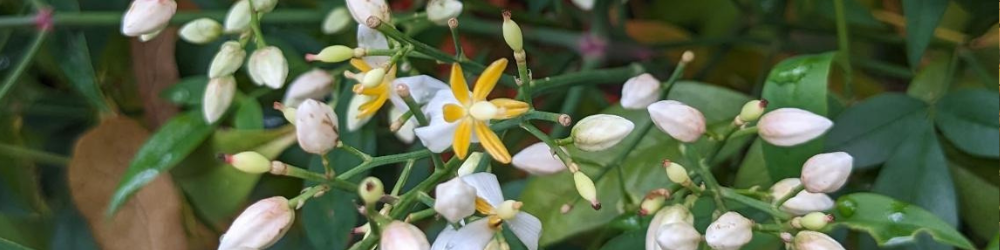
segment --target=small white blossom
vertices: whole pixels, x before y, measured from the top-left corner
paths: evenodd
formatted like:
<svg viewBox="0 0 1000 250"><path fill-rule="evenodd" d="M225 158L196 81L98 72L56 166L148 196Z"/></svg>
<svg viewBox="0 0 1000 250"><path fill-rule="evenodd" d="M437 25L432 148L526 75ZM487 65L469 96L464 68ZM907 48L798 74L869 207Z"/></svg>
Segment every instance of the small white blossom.
<svg viewBox="0 0 1000 250"><path fill-rule="evenodd" d="M189 22L182 26L179 30L180 37L186 41L196 44L204 44L213 41L222 35L222 28L221 24L214 20L209 18L200 18Z"/></svg>
<svg viewBox="0 0 1000 250"><path fill-rule="evenodd" d="M727 212L721 216L706 229L706 234L705 239L707 243L712 249L721 250L736 250L749 243L752 238L752 226L754 222L735 212Z"/></svg>
<svg viewBox="0 0 1000 250"><path fill-rule="evenodd" d="M242 32L248 30L251 19L250 3L246 0L239 0L231 6L227 14L224 24L224 32L232 34L237 34Z"/></svg>
<svg viewBox="0 0 1000 250"><path fill-rule="evenodd" d="M236 91L236 83L235 78L229 75L218 78L213 78L209 80L204 93L202 104L204 118L207 123L214 123L227 111L231 104Z"/></svg>
<svg viewBox="0 0 1000 250"><path fill-rule="evenodd" d="M336 146L338 142L339 132L337 115L333 111L331 107L323 103L313 100L306 100L296 109L296 134L300 147L306 152L314 154L324 154Z"/></svg>
<svg viewBox="0 0 1000 250"><path fill-rule="evenodd" d="M288 74L288 64L282 52L279 48L272 46L268 46L257 50L251 55L248 64L248 72L253 82L259 85L264 85L273 89L278 89L283 86Z"/></svg>
<svg viewBox="0 0 1000 250"><path fill-rule="evenodd" d="M800 231L795 237L793 241L794 249L799 250L844 250L845 248L838 242L827 235L819 232L811 231Z"/></svg>
<svg viewBox="0 0 1000 250"><path fill-rule="evenodd" d="M853 157L845 152L836 152L815 155L807 160L802 169L801 180L806 190L815 193L830 193L839 190L846 182L853 168Z"/></svg>
<svg viewBox="0 0 1000 250"><path fill-rule="evenodd" d="M607 149L615 145L629 135L634 128L634 123L620 116L604 114L598 114L586 117L578 122L573 128L571 132L571 136L574 141L574 145L579 149L585 151L599 151Z"/></svg>
<svg viewBox="0 0 1000 250"><path fill-rule="evenodd" d="M351 14L356 22L363 25L366 24L369 17L373 16L377 17L384 22L391 22L391 15L389 12L389 7L385 0L346 0L346 4Z"/></svg>
<svg viewBox="0 0 1000 250"><path fill-rule="evenodd" d="M648 73L645 73L638 76L633 77L627 80L623 85L620 103L625 109L644 109L658 100L660 93L660 81Z"/></svg>
<svg viewBox="0 0 1000 250"><path fill-rule="evenodd" d="M279 196L273 197L261 200L248 207L235 219L226 233L222 235L218 249L227 250L263 249L272 245L282 237L288 230L294 221L294 210L290 207L286 198Z"/></svg>
<svg viewBox="0 0 1000 250"><path fill-rule="evenodd" d="M439 184L436 188L436 198L434 206L435 211L443 216L451 223L455 223L475 213L476 209L475 205L476 195L476 190L473 186L466 184L459 176L449 181Z"/></svg>
<svg viewBox="0 0 1000 250"><path fill-rule="evenodd" d="M502 220L529 250L537 250L542 227L541 222L532 215L519 210L519 202L504 201L500 186L496 176L490 173L477 173L459 177L466 183L474 187L478 197L483 199L491 208L490 217L496 216ZM500 229L494 225L488 223L493 219L483 218L467 224L457 230L449 225L441 233L431 246L435 250L458 249L484 249Z"/></svg>
<svg viewBox="0 0 1000 250"><path fill-rule="evenodd" d="M131 3L129 8L125 13L122 20L121 33L127 36L134 37L146 34L157 33L161 30L166 27L176 10L176 3L172 0L136 0Z"/></svg>
<svg viewBox="0 0 1000 250"><path fill-rule="evenodd" d="M228 75L231 75L241 67L246 56L246 53L240 43L235 41L227 41L221 45L219 50L213 58L209 68L208 75L211 78L217 78Z"/></svg>
<svg viewBox="0 0 1000 250"><path fill-rule="evenodd" d="M659 101L648 106L647 109L654 124L662 131L679 141L687 143L691 143L697 141L706 130L705 123L705 119L702 113L696 109L678 101L668 100L663 101Z"/></svg>
<svg viewBox="0 0 1000 250"><path fill-rule="evenodd" d="M431 248L425 234L416 227L407 223L399 221L393 221L383 229L380 239L379 249L386 250L427 250Z"/></svg>
<svg viewBox="0 0 1000 250"><path fill-rule="evenodd" d="M833 123L828 119L805 110L794 108L782 108L765 113L760 119L757 125L759 129L758 133L761 138L769 143L779 146L792 146L804 143L812 140L820 136L832 127Z"/></svg>
<svg viewBox="0 0 1000 250"><path fill-rule="evenodd" d="M518 168L534 175L548 175L561 172L567 169L564 163L558 158L547 144L540 142L538 142L523 149L512 157L512 165Z"/></svg>

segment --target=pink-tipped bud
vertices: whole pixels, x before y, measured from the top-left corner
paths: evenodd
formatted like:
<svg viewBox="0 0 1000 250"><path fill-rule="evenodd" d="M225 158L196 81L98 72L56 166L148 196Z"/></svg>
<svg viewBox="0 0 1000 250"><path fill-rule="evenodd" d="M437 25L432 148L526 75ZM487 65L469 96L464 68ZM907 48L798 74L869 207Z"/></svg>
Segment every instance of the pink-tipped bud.
<svg viewBox="0 0 1000 250"><path fill-rule="evenodd" d="M833 123L825 117L817 115L808 111L796 108L781 108L767 113L763 115L758 123L759 135L762 139L774 145L787 147L804 143L812 140L820 136L832 127Z"/></svg>
<svg viewBox="0 0 1000 250"><path fill-rule="evenodd" d="M620 103L625 109L644 109L658 100L660 93L660 81L647 72L638 76L632 77L625 82L622 89L622 95Z"/></svg>
<svg viewBox="0 0 1000 250"><path fill-rule="evenodd" d="M802 183L807 191L815 193L830 193L839 190L846 182L853 168L853 157L845 152L835 152L815 155L807 160L802 169L801 179Z"/></svg>
<svg viewBox="0 0 1000 250"><path fill-rule="evenodd" d="M654 124L662 131L679 141L687 143L691 143L696 141L702 136L706 129L705 124L705 119L702 113L696 109L678 101L668 100L663 101L659 101L648 106L647 109Z"/></svg>
<svg viewBox="0 0 1000 250"><path fill-rule="evenodd" d="M259 153L252 151L245 151L231 155L225 155L224 159L227 164L229 164L243 172L255 174L260 174L268 172L271 170L271 161Z"/></svg>
<svg viewBox="0 0 1000 250"><path fill-rule="evenodd" d="M793 241L793 248L797 250L842 250L846 249L842 245L832 238L823 233L812 231L800 231L795 237Z"/></svg>
<svg viewBox="0 0 1000 250"><path fill-rule="evenodd" d="M294 220L294 212L289 205L287 199L283 197L277 196L258 201L244 210L234 221L230 227L220 240L219 249L263 249L272 245L284 235L292 224Z"/></svg>
<svg viewBox="0 0 1000 250"><path fill-rule="evenodd" d="M176 10L176 3L172 0L134 0L122 19L122 26L121 33L127 36L136 37L144 34L153 33L166 27Z"/></svg>

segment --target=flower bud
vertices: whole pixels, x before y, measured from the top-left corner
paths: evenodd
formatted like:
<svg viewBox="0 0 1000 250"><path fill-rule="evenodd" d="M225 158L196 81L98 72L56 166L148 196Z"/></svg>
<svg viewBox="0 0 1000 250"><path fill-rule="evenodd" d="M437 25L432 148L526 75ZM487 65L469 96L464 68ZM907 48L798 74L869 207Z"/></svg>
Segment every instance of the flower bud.
<svg viewBox="0 0 1000 250"><path fill-rule="evenodd" d="M801 180L806 190L815 193L830 193L839 190L846 182L853 168L853 157L847 153L843 152L836 152L832 153L818 154L807 160L802 169Z"/></svg>
<svg viewBox="0 0 1000 250"><path fill-rule="evenodd" d="M648 106L647 109L655 125L662 131L668 134L675 139L682 142L689 143L697 141L705 131L705 119L702 113L696 109L678 101L668 100L656 102Z"/></svg>
<svg viewBox="0 0 1000 250"><path fill-rule="evenodd" d="M670 223L659 227L656 241L660 248L664 250L697 250L702 237L698 231L690 223Z"/></svg>
<svg viewBox="0 0 1000 250"><path fill-rule="evenodd" d="M767 104L767 100L753 100L748 102L743 106L739 115L739 120L744 123L749 122L753 122L758 120L765 110Z"/></svg>
<svg viewBox="0 0 1000 250"><path fill-rule="evenodd" d="M572 0L572 3L582 10L588 11L592 9L595 3L595 0Z"/></svg>
<svg viewBox="0 0 1000 250"><path fill-rule="evenodd" d="M446 25L449 19L458 17L461 13L464 5L458 0L430 0L427 4L426 10L428 19L438 25Z"/></svg>
<svg viewBox="0 0 1000 250"><path fill-rule="evenodd" d="M425 234L416 227L407 223L399 221L393 221L383 229L380 238L379 249L386 250L426 250L430 249L430 245Z"/></svg>
<svg viewBox="0 0 1000 250"><path fill-rule="evenodd" d="M272 46L268 46L263 48L258 49L253 53L248 61L248 72L254 82L259 85L263 84L272 89L278 89L283 86L288 74L288 64L282 52L279 48Z"/></svg>
<svg viewBox="0 0 1000 250"><path fill-rule="evenodd" d="M503 16L504 20L502 26L502 31L504 39L510 48L514 51L523 51L523 39L521 30L517 23L511 19L511 13L508 11L504 11Z"/></svg>
<svg viewBox="0 0 1000 250"><path fill-rule="evenodd" d="M196 44L205 44L215 40L222 35L222 26L215 20L208 18L200 18L189 22L182 26L179 30L180 37L186 41Z"/></svg>
<svg viewBox="0 0 1000 250"><path fill-rule="evenodd" d="M500 204L496 209L496 213L500 218L504 220L508 220L513 219L523 206L523 203L519 201L510 200L506 200Z"/></svg>
<svg viewBox="0 0 1000 250"><path fill-rule="evenodd" d="M348 131L352 132L356 131L365 125L373 116L361 116L359 111L360 107L371 100L373 98L370 96L357 94L353 95L348 105L347 114L347 125Z"/></svg>
<svg viewBox="0 0 1000 250"><path fill-rule="evenodd" d="M670 195L669 191L661 188L661 189L654 190L648 193L640 204L640 209L638 213L641 217L655 212L659 210Z"/></svg>
<svg viewBox="0 0 1000 250"><path fill-rule="evenodd" d="M249 29L249 26L251 19L250 3L246 0L239 0L231 6L227 14L224 24L225 25L224 32L233 34L240 33Z"/></svg>
<svg viewBox="0 0 1000 250"><path fill-rule="evenodd" d="M832 216L825 214L821 212L812 212L800 218L799 222L802 227L809 230L820 230L826 227L829 222L832 222Z"/></svg>
<svg viewBox="0 0 1000 250"><path fill-rule="evenodd" d="M362 86L366 88L373 88L378 86L382 81L387 71L383 68L375 68L365 73L364 77L361 82Z"/></svg>
<svg viewBox="0 0 1000 250"><path fill-rule="evenodd" d="M596 210L600 210L601 205L597 198L597 193L596 188L592 180L585 174L583 172L577 171L573 175L576 188L580 196L585 199L591 202L592 207Z"/></svg>
<svg viewBox="0 0 1000 250"><path fill-rule="evenodd" d="M255 10L259 13L266 13L272 11L275 7L278 1L276 0L253 0L252 2L254 9Z"/></svg>
<svg viewBox="0 0 1000 250"><path fill-rule="evenodd" d="M480 152L472 152L467 157L457 171L457 176L463 176L471 174L475 172L478 166L478 165L482 158L483 154Z"/></svg>
<svg viewBox="0 0 1000 250"><path fill-rule="evenodd" d="M804 143L814 139L820 136L832 127L833 123L825 117L817 115L805 110L794 108L781 108L764 114L760 119L757 125L759 129L758 135L764 140L774 145L787 147Z"/></svg>
<svg viewBox="0 0 1000 250"><path fill-rule="evenodd" d="M331 107L323 103L313 100L306 100L296 109L296 134L300 147L306 152L314 154L324 154L337 145L339 134L339 128L337 116Z"/></svg>
<svg viewBox="0 0 1000 250"><path fill-rule="evenodd" d="M803 190L788 200L783 203L780 209L787 212L797 215L804 215L811 212L824 211L831 209L834 205L834 201L827 195L820 193L813 193ZM771 195L775 198L775 202L782 197L791 192L802 183L798 178L787 178L774 184L771 189Z"/></svg>
<svg viewBox="0 0 1000 250"><path fill-rule="evenodd" d="M338 7L331 10L324 19L322 26L322 32L325 34L333 34L338 33L344 30L348 27L351 22L350 14L346 8L342 7Z"/></svg>
<svg viewBox="0 0 1000 250"><path fill-rule="evenodd" d="M384 194L384 185L379 179L375 177L369 176L362 181L359 185L358 189L358 193L366 205L372 205L379 201Z"/></svg>
<svg viewBox="0 0 1000 250"><path fill-rule="evenodd" d="M329 63L333 63L345 61L354 57L354 49L346 46L340 45L332 45L334 46L329 46L320 51L319 54L307 54L304 58L308 61L319 61Z"/></svg>
<svg viewBox="0 0 1000 250"><path fill-rule="evenodd" d="M122 34L130 37L134 37L146 34L153 33L166 27L176 10L176 3L172 0L136 0L131 3L129 8L125 13L122 20L122 26L121 30Z"/></svg>
<svg viewBox="0 0 1000 250"><path fill-rule="evenodd" d="M389 8L385 0L346 0L346 4L350 13L356 22L363 25L366 24L369 17L374 16L385 22L391 21L391 16L389 12Z"/></svg>
<svg viewBox="0 0 1000 250"><path fill-rule="evenodd" d="M292 81L283 99L282 103L287 106L292 107L296 107L303 101L307 99L320 100L331 93L332 89L333 77L323 69L314 69L300 75Z"/></svg>
<svg viewBox="0 0 1000 250"><path fill-rule="evenodd" d="M752 239L752 226L754 222L735 212L727 212L721 216L706 229L706 235L705 239L707 243L712 249L719 250L734 250L739 249L746 244Z"/></svg>
<svg viewBox="0 0 1000 250"><path fill-rule="evenodd" d="M271 167L271 161L259 153L252 151L246 151L231 155L225 155L224 159L226 163L231 165L237 169L244 172L254 174L262 174L270 171Z"/></svg>
<svg viewBox="0 0 1000 250"><path fill-rule="evenodd" d="M795 237L793 243L794 249L799 250L844 250L845 248L835 240L825 234L813 231L800 231Z"/></svg>
<svg viewBox="0 0 1000 250"><path fill-rule="evenodd" d="M294 210L290 207L286 198L280 196L276 196L258 201L245 209L233 222L225 234L222 235L218 249L263 249L272 245L282 237L288 230L294 221Z"/></svg>
<svg viewBox="0 0 1000 250"><path fill-rule="evenodd" d="M222 77L210 79L205 90L202 103L203 113L206 122L211 124L217 121L228 109L231 104L236 91L236 81L230 74Z"/></svg>
<svg viewBox="0 0 1000 250"><path fill-rule="evenodd" d="M394 125L398 123L399 125L395 127L394 133L399 140L407 144L412 143L416 138L414 131L416 124L415 118L411 118L404 121L399 119L404 115L405 112L397 108L391 108L389 114L390 120ZM466 159L471 159L471 156Z"/></svg>
<svg viewBox="0 0 1000 250"><path fill-rule="evenodd" d="M227 41L221 45L219 50L211 62L208 74L209 78L217 78L228 75L231 75L241 67L246 56L246 53L238 41Z"/></svg>
<svg viewBox="0 0 1000 250"><path fill-rule="evenodd" d="M631 121L616 115L599 114L586 117L578 122L573 128L571 132L571 137L573 138L574 144L580 150L593 152L607 149L615 145L628 136L635 126Z"/></svg>
<svg viewBox="0 0 1000 250"><path fill-rule="evenodd" d="M558 158L547 144L540 142L538 142L523 149L513 156L512 164L516 167L529 173L535 175L548 175L560 172L567 169L563 162Z"/></svg>
<svg viewBox="0 0 1000 250"><path fill-rule="evenodd" d="M625 109L644 109L658 100L660 92L660 81L647 73L645 73L638 76L633 77L627 80L623 85L620 103Z"/></svg>
<svg viewBox="0 0 1000 250"><path fill-rule="evenodd" d="M646 249L648 250L663 249L659 246L657 239L659 236L659 231L661 226L671 224L684 224L693 225L694 217L684 205L672 205L659 210L653 217L647 229L645 241Z"/></svg>
<svg viewBox="0 0 1000 250"><path fill-rule="evenodd" d="M289 106L283 105L283 104L279 102L275 102L273 108L281 112L283 116L289 123L294 125L296 120L295 115L297 111L295 108Z"/></svg>
<svg viewBox="0 0 1000 250"><path fill-rule="evenodd" d="M462 219L470 216L475 213L475 206L477 194L475 188L459 178L455 178L436 186L436 199L434 204L434 208L436 212L452 223L456 223Z"/></svg>
<svg viewBox="0 0 1000 250"><path fill-rule="evenodd" d="M669 180L674 183L681 185L690 185L691 181L689 176L685 167L672 161L666 160L664 163L666 172Z"/></svg>

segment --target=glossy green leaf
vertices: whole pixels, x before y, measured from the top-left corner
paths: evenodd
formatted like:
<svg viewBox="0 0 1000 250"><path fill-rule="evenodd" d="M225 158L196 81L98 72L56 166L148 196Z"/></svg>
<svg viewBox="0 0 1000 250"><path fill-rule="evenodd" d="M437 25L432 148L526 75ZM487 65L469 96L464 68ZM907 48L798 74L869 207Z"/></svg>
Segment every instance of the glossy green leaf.
<svg viewBox="0 0 1000 250"><path fill-rule="evenodd" d="M965 89L948 94L937 103L935 120L942 133L947 138L959 149L973 155L984 157L996 158L1000 157L1000 116L997 111L1000 107L1000 96L997 92L977 89Z"/></svg>
<svg viewBox="0 0 1000 250"><path fill-rule="evenodd" d="M646 233L645 229L642 230L635 230L626 232L613 238L601 247L601 250L608 250L631 249L645 249L645 239Z"/></svg>
<svg viewBox="0 0 1000 250"><path fill-rule="evenodd" d="M993 239L989 244L986 249L989 250L996 250L1000 249L1000 235L995 236Z"/></svg>
<svg viewBox="0 0 1000 250"><path fill-rule="evenodd" d="M762 98L769 101L767 111L783 108L799 108L823 116L827 115L827 90L830 67L834 59L835 53L820 54L799 56L787 59L774 66L768 76L763 89ZM776 180L798 176L802 165L809 157L823 151L823 136L809 142L791 147L780 147L767 143L763 143L762 147L767 168L772 180Z"/></svg>
<svg viewBox="0 0 1000 250"><path fill-rule="evenodd" d="M869 8L856 0L844 0L845 16L846 22L852 26L857 26L860 28L877 29L885 27L884 23L875 18ZM823 18L827 20L829 25L833 26L836 19L834 1L822 0L812 0L797 5L807 8L811 7L811 10L818 14Z"/></svg>
<svg viewBox="0 0 1000 250"><path fill-rule="evenodd" d="M89 50L86 38L82 31L62 31L54 33L55 38L51 44L54 55L59 55L59 66L72 86L83 95L88 102L102 112L114 112L106 101L96 77Z"/></svg>
<svg viewBox="0 0 1000 250"><path fill-rule="evenodd" d="M139 150L134 157L114 193L108 207L107 213L112 214L136 192L160 174L169 170L184 159L200 145L213 131L213 126L205 123L200 112L186 112L173 117L158 130Z"/></svg>
<svg viewBox="0 0 1000 250"><path fill-rule="evenodd" d="M13 250L31 250L31 248L24 246L12 241L8 240L9 239L0 238L0 249Z"/></svg>
<svg viewBox="0 0 1000 250"><path fill-rule="evenodd" d="M19 246L25 249L49 249L48 243L46 239L48 232L49 220L35 216L15 216L4 214L0 214L0 249L7 249L6 246Z"/></svg>
<svg viewBox="0 0 1000 250"><path fill-rule="evenodd" d="M951 174L955 180L955 186L960 204L960 213L963 223L970 228L973 233L981 238L986 239L996 234L1000 229L995 221L1000 221L1000 215L993 208L1000 207L1000 200L996 199L1000 196L1000 188L983 178L995 177L997 176L979 176L964 167L952 162L950 164Z"/></svg>
<svg viewBox="0 0 1000 250"><path fill-rule="evenodd" d="M663 159L682 159L677 142L651 124L647 110L625 110L616 105L602 112L621 116L636 123L636 128L624 141L641 138L636 148L627 148L620 145L601 152L583 152L570 148L572 154L585 173L593 177L604 170L618 154L628 154L621 166L624 176L619 176L617 171L610 168L602 178L595 180L598 192L598 197L604 206L602 210L592 210L586 201L579 200L568 214L560 213L560 206L578 199L570 173L565 172L549 176L533 177L526 186L521 196L524 206L524 210L538 217L545 227L539 243L543 246L558 242L580 233L600 228L617 218L621 213L615 208L623 202L618 179L623 179L628 192L633 195L632 200L639 200L643 194L651 190L669 185L661 166ZM670 92L669 99L678 100L698 109L704 113L708 124L724 124L730 122L749 97L739 93L722 88L693 82L681 82Z"/></svg>
<svg viewBox="0 0 1000 250"><path fill-rule="evenodd" d="M737 173L733 186L735 188L749 188L754 186L767 187L771 186L773 182L770 178L767 167L766 167L762 150L762 146L763 142L759 141L755 141L747 151Z"/></svg>
<svg viewBox="0 0 1000 250"><path fill-rule="evenodd" d="M233 124L236 129L263 129L263 110L257 99L249 97L239 98L237 110L233 116Z"/></svg>
<svg viewBox="0 0 1000 250"><path fill-rule="evenodd" d="M923 102L912 97L900 94L889 93L877 96L855 105L847 109L834 120L834 125L828 134L826 144L827 151L842 151L851 154L854 159L854 168L869 168L885 162L894 153L896 148L908 137L916 132L914 124L925 121L927 116L927 105Z"/></svg>
<svg viewBox="0 0 1000 250"><path fill-rule="evenodd" d="M159 93L160 98L162 98L176 104L190 107L193 106L198 106L202 101L206 85L209 80L207 76L200 75L198 76L185 77L175 84L170 86Z"/></svg>
<svg viewBox="0 0 1000 250"><path fill-rule="evenodd" d="M914 97L922 100L928 103L933 103L946 94L951 83L946 81L949 73L949 60L939 60L931 63L922 69L913 79L907 89L907 94Z"/></svg>
<svg viewBox="0 0 1000 250"><path fill-rule="evenodd" d="M903 12L906 18L906 49L908 61L911 67L916 67L928 46L933 38L934 32L940 20L948 6L948 0L923 0L921 1L902 1L903 8Z"/></svg>
<svg viewBox="0 0 1000 250"><path fill-rule="evenodd" d="M896 200L886 196L870 193L856 193L842 196L837 200L834 214L837 219L836 226L845 226L852 229L866 232L872 236L881 247L896 246L912 242L918 233L925 233L942 243L965 249L974 249L973 245L965 237L946 222L920 207Z"/></svg>

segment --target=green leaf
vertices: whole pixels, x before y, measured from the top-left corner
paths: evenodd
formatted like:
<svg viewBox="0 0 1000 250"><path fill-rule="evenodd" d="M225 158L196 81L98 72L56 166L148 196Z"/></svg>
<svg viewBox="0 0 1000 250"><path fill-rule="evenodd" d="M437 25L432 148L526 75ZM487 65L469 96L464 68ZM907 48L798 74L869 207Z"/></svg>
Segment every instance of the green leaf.
<svg viewBox="0 0 1000 250"><path fill-rule="evenodd" d="M993 239L989 244L986 249L989 250L996 250L1000 249L1000 235L997 235L999 236L993 238Z"/></svg>
<svg viewBox="0 0 1000 250"><path fill-rule="evenodd" d="M889 247L911 242L915 239L917 234L922 232L929 235L939 242L965 249L974 249L973 245L965 237L946 222L920 207L896 200L886 196L870 193L856 193L842 196L838 200L834 214L837 219L836 226L845 226L852 229L866 232L872 236L881 247Z"/></svg>
<svg viewBox="0 0 1000 250"><path fill-rule="evenodd" d="M861 169L870 168L886 161L903 141L912 134L917 132L915 124L926 120L927 112L927 106L924 102L909 96L893 93L889 93L873 97L846 110L834 120L834 126L828 134L826 145L827 151L843 151L851 154L854 159L854 167Z"/></svg>
<svg viewBox="0 0 1000 250"><path fill-rule="evenodd" d="M601 250L607 250L630 249L645 249L645 238L646 230L644 229L642 230L635 230L626 232L618 236L613 238L601 247Z"/></svg>
<svg viewBox="0 0 1000 250"><path fill-rule="evenodd" d="M755 141L748 150L740 166L735 179L733 187L736 188L749 188L754 186L767 187L771 186L774 182L770 178L764 159L762 148L763 141Z"/></svg>
<svg viewBox="0 0 1000 250"><path fill-rule="evenodd" d="M0 211L13 214L30 214L39 213L46 214L50 211L44 199L39 185L38 166L30 160L18 157L10 153L1 153L0 160L3 164L0 168ZM26 141L21 134L20 128L17 124L18 116L0 116L0 144L12 147L27 147Z"/></svg>
<svg viewBox="0 0 1000 250"><path fill-rule="evenodd" d="M78 91L94 106L99 110L103 112L113 112L112 108L107 103L96 78L85 36L82 31L61 31L55 33L54 43L51 43L53 54L59 56L58 60L60 68L74 88Z"/></svg>
<svg viewBox="0 0 1000 250"><path fill-rule="evenodd" d="M9 239L0 238L0 249L13 250L30 250L32 249L12 241L8 240Z"/></svg>
<svg viewBox="0 0 1000 250"><path fill-rule="evenodd" d="M950 83L946 81L949 73L949 60L938 60L926 66L914 77L907 90L907 94L914 97L922 100L928 103L934 103L947 93Z"/></svg>
<svg viewBox="0 0 1000 250"><path fill-rule="evenodd" d="M260 104L255 98L247 97L242 97L238 102L238 107L233 117L233 124L236 129L263 129L263 111Z"/></svg>
<svg viewBox="0 0 1000 250"><path fill-rule="evenodd" d="M769 101L767 112L780 108L797 108L809 111L821 116L827 116L827 90L830 67L834 59L835 52L820 54L799 56L787 59L774 66L768 76L763 89L762 98ZM771 180L778 180L799 175L803 163L810 157L823 151L823 136L809 142L792 147L780 147L763 142L763 154Z"/></svg>
<svg viewBox="0 0 1000 250"><path fill-rule="evenodd" d="M1000 220L1000 214L996 213L993 208L1000 207L1000 201L995 197L1000 197L1000 189L993 184L957 163L951 162L950 165L951 173L956 181L955 185L960 203L960 213L962 220L971 230L976 235L985 239L997 234L1000 227L992 222Z"/></svg>
<svg viewBox="0 0 1000 250"><path fill-rule="evenodd" d="M663 159L682 159L677 142L653 126L646 110L625 110L616 104L602 113L619 115L634 122L637 128L625 140L641 139L635 148L620 146L599 152L582 152L570 147L572 154L585 173L593 177L605 170L610 170L601 178L595 180L598 197L605 206L603 209L595 211L583 200L573 204L574 208L567 214L560 213L560 207L576 199L577 195L570 173L565 172L549 176L538 176L530 179L521 196L525 211L538 217L545 227L539 243L543 246L558 242L580 233L600 228L617 218L621 213L614 208L624 201L618 180L623 178L628 193L633 195L632 200L639 200L641 195L651 190L669 185L661 166ZM698 109L705 115L708 124L724 124L729 123L749 97L737 92L714 86L692 82L682 82L677 84L670 94L670 99L678 100ZM628 154L621 166L624 176L619 176L618 171L608 166L618 154Z"/></svg>
<svg viewBox="0 0 1000 250"><path fill-rule="evenodd" d="M203 97L206 86L209 80L207 76L201 75L197 76L192 76L181 79L180 81L164 90L159 93L160 98L162 98L176 104L188 107L197 106L202 102Z"/></svg>
<svg viewBox="0 0 1000 250"><path fill-rule="evenodd" d="M924 0L922 1L902 1L904 14L906 18L906 48L908 61L911 67L916 67L933 37L934 32L940 20L948 6L948 0Z"/></svg>
<svg viewBox="0 0 1000 250"><path fill-rule="evenodd" d="M936 106L938 112L935 120L942 133L947 138L959 149L973 155L984 157L996 158L1000 157L1000 117L996 111L1000 108L1000 96L996 92L977 89L967 89L954 92L947 95L938 102Z"/></svg>
<svg viewBox="0 0 1000 250"><path fill-rule="evenodd" d="M157 131L137 152L112 197L107 211L109 215L115 213L119 207L137 191L154 179L160 174L169 170L184 159L200 145L213 131L213 127L205 123L200 112L186 112L172 118Z"/></svg>

